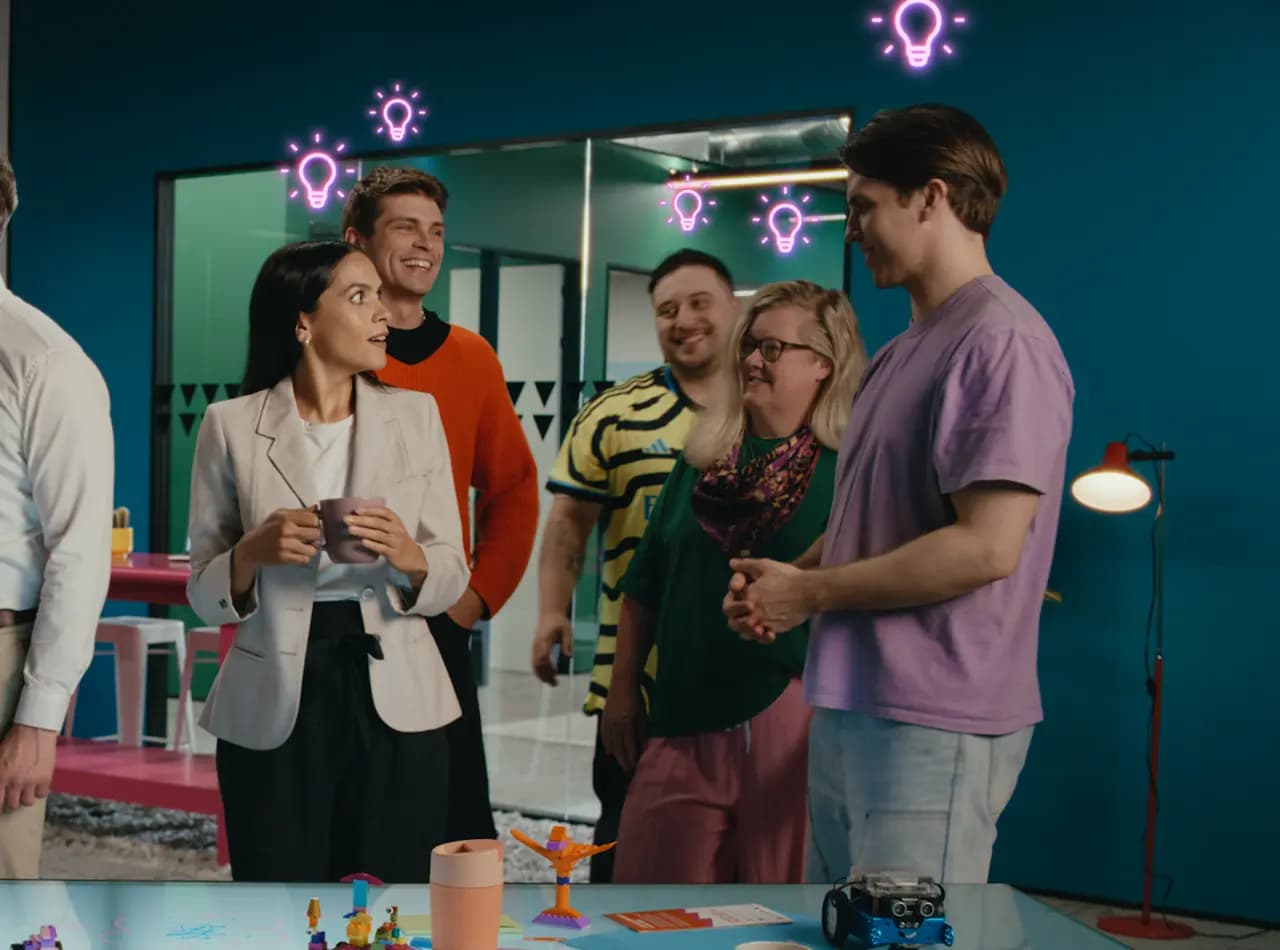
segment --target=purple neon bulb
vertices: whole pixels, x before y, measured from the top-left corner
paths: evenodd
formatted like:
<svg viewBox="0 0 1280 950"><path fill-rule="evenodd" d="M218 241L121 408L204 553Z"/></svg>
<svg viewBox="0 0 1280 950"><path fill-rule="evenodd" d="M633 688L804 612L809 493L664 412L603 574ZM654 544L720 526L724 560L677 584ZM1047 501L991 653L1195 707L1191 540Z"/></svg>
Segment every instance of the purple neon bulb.
<svg viewBox="0 0 1280 950"><path fill-rule="evenodd" d="M314 150L303 156L298 163L298 177L306 189L307 203L314 209L322 209L328 201L329 192L336 181L338 170L337 165L333 158L324 151ZM308 174L311 168L319 169L320 175Z"/></svg>
<svg viewBox="0 0 1280 950"><path fill-rule="evenodd" d="M903 0L894 11L894 29L904 44L908 64L914 68L922 68L928 64L933 54L933 45L942 29L944 17L940 8L934 0ZM929 22L924 30L908 30L904 21L906 13L917 7L923 8L929 15Z"/></svg>
<svg viewBox="0 0 1280 950"><path fill-rule="evenodd" d="M399 83L394 83L390 95L376 89L374 94L379 103L368 110L368 115L381 121L375 130L375 134L386 134L393 143L402 143L407 137L408 133L420 134L420 129L414 122L415 116L428 116L428 110L417 105L416 101L421 93L416 90L406 94Z"/></svg>
<svg viewBox="0 0 1280 950"><path fill-rule="evenodd" d="M661 200L658 205L671 208L672 213L667 219L667 224L678 223L683 232L692 232L698 224L709 224L711 220L702 212L706 209L716 206L717 202L713 199L704 199L700 193L701 186L681 187L681 181L668 182L667 188L674 191L670 198ZM683 181L691 181L692 175L685 175Z"/></svg>
<svg viewBox="0 0 1280 950"><path fill-rule="evenodd" d="M920 70L928 66L935 59L935 48L948 55L954 55L953 45L939 41L949 18L937 0L902 0L892 8L892 30L900 40L905 60L910 68ZM950 17L950 23L960 26L967 24L968 18L961 13ZM878 13L870 16L870 23L877 27L884 25L886 20L884 15ZM881 48L882 55L887 56L895 52L898 44L890 43Z"/></svg>
<svg viewBox="0 0 1280 950"><path fill-rule="evenodd" d="M787 254L792 252L803 225L803 216L799 207L791 202L781 202L773 207L768 216L767 224L774 237L775 245L780 253ZM785 212L791 216L790 220L785 224L780 224L778 218Z"/></svg>

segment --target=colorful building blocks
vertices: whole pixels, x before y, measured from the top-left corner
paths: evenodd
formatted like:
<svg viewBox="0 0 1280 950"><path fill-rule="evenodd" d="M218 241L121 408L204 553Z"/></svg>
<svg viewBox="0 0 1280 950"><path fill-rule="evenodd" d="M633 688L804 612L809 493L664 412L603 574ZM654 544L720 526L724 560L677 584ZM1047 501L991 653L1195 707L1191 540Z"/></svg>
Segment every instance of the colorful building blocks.
<svg viewBox="0 0 1280 950"><path fill-rule="evenodd" d="M567 836L567 828L561 824L552 827L551 837L544 846L538 844L518 829L512 829L511 833L521 844L548 860L556 872L556 900L554 906L545 910L534 918L534 923L582 929L590 925L590 919L569 905L570 877L573 869L580 861L613 848L616 842L600 845L590 845L575 842Z"/></svg>
<svg viewBox="0 0 1280 950"><path fill-rule="evenodd" d="M380 943L385 944L390 943L394 935L399 932L398 915L398 906L392 905L389 909L389 919L378 927L374 937L375 943Z"/></svg>
<svg viewBox="0 0 1280 950"><path fill-rule="evenodd" d="M37 933L32 935L22 942L11 944L11 950L62 950L62 945L58 938L56 927L52 925L43 925Z"/></svg>

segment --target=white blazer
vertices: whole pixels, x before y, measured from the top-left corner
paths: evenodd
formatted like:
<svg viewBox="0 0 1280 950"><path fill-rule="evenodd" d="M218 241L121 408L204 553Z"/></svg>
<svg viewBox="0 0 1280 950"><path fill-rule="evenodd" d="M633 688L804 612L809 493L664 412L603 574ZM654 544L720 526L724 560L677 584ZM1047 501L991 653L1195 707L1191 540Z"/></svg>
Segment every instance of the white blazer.
<svg viewBox="0 0 1280 950"><path fill-rule="evenodd" d="M303 566L270 566L259 569L243 616L236 611L230 588L230 551L236 541L279 509L308 507L317 503L305 434L289 377L271 389L209 406L200 427L193 464L189 522L192 573L188 588L190 606L208 625L239 624L234 642L218 673L200 719L201 725L219 738L249 749L268 750L282 745L293 731L298 711L319 558ZM366 633L379 635L384 658L369 660L372 694L379 717L391 728L404 732L431 731L460 717L460 707L425 617L441 613L457 602L470 580L448 449L437 404L431 395L380 387L357 376L350 495L383 497L424 551L429 572L416 599L392 581L392 571L382 559L385 581L362 590L359 603Z"/></svg>

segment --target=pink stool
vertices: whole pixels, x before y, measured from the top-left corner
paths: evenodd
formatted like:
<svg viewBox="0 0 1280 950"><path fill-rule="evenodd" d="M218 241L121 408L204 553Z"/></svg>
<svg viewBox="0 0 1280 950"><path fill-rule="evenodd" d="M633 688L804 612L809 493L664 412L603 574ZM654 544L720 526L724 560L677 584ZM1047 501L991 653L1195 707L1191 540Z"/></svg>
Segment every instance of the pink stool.
<svg viewBox="0 0 1280 950"><path fill-rule="evenodd" d="M221 627L195 627L187 630L186 639L186 657L180 678L179 701L179 709L192 709L191 683L195 666L201 664L212 665L216 667L220 665L221 638ZM179 716L174 743L174 749L182 749L185 717ZM194 723L187 723L187 751L194 752ZM213 656L198 656L202 653Z"/></svg>

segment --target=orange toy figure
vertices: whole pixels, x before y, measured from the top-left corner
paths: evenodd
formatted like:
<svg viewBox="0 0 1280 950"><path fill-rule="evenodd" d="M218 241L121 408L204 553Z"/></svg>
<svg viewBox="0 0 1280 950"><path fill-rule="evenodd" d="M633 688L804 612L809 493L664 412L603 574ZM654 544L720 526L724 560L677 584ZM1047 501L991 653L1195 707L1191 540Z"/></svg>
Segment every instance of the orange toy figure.
<svg viewBox="0 0 1280 950"><path fill-rule="evenodd" d="M309 932L314 932L318 925L321 915L321 910L318 898L312 898L310 899L306 913Z"/></svg>
<svg viewBox="0 0 1280 950"><path fill-rule="evenodd" d="M516 828L511 830L513 837L522 844L548 860L556 872L556 901L554 907L544 910L532 922L581 929L590 925L589 918L572 908L569 903L571 871L580 861L613 848L616 842L600 845L589 845L575 842L568 837L565 826L557 825L552 828L551 837L545 846L540 845Z"/></svg>

